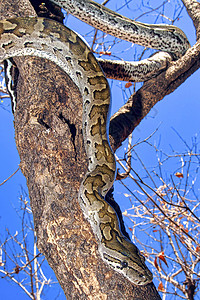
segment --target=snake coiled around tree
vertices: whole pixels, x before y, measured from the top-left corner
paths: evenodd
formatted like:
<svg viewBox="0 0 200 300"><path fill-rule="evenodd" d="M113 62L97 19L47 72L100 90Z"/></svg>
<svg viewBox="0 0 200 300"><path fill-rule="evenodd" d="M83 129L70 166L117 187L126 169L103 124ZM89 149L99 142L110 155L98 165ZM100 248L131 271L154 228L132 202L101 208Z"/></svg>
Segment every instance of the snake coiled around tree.
<svg viewBox="0 0 200 300"><path fill-rule="evenodd" d="M78 87L83 98L83 135L85 148L89 162L88 171L81 184L79 195L79 202L84 214L89 221L94 232L98 238L99 252L103 260L116 270L125 276L133 283L137 285L144 285L152 282L152 274L146 266L143 257L136 246L127 238L122 234L116 212L111 205L106 202L105 197L112 186L115 178L115 173L116 169L114 156L109 144L107 131L108 125L108 115L110 103L110 92L108 83L99 64L87 45L75 32L55 21L42 18L28 18L16 18L0 21L0 62L12 57L21 56L36 56L49 59L54 62L64 70ZM167 27L167 29L162 27L157 29L153 28L154 31L159 30L164 31L164 36L168 33L173 33L176 38L178 32L180 33L179 39L180 44L178 48L183 54L188 47L184 34ZM51 2L60 3L71 3L74 1L56 1ZM174 54L178 56L177 46ZM169 51L171 53L174 48L173 46Z"/></svg>

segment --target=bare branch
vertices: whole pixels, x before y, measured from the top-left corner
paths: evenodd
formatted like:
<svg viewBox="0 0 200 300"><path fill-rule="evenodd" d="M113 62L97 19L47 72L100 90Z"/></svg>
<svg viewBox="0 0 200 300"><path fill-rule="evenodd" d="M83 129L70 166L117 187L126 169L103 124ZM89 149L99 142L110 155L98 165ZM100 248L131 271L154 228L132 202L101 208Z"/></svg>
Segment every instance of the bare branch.
<svg viewBox="0 0 200 300"><path fill-rule="evenodd" d="M186 8L189 15L193 21L196 31L197 40L199 40L200 36L200 3L198 1L194 0L182 0L182 1Z"/></svg>
<svg viewBox="0 0 200 300"><path fill-rule="evenodd" d="M4 184L17 173L20 169L21 168L17 168L17 170L6 179L1 183L0 182L0 186L2 186Z"/></svg>

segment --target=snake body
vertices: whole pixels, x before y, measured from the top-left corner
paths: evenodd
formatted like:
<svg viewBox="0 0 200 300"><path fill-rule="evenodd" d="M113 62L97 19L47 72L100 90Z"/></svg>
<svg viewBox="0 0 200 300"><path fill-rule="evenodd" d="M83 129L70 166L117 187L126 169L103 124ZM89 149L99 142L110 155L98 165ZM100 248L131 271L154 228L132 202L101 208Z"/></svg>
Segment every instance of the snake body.
<svg viewBox="0 0 200 300"><path fill-rule="evenodd" d="M9 94L11 101L13 115L16 109L17 103L17 93L16 91L18 79L19 73L18 69L12 59L13 58L9 58L9 59L4 60L4 67L5 79L7 90Z"/></svg>
<svg viewBox="0 0 200 300"><path fill-rule="evenodd" d="M107 134L110 99L109 85L99 64L87 45L75 32L55 21L42 18L15 18L7 20L0 21L0 61L19 56L36 56L48 59L54 62L64 70L78 87L83 98L83 135L85 148L89 162L88 171L80 186L79 195L79 203L94 232L98 238L99 252L103 260L118 272L122 274L136 285L144 285L152 281L152 274L146 266L143 257L136 246L126 237L122 234L116 212L111 205L106 202L105 196L114 183L116 169L114 156L110 147ZM123 38L122 33L126 30L126 36L131 34L134 38L134 42L143 41L139 43L172 53L177 57L183 54L189 46L187 39L184 34L173 26L163 26L147 25L134 22L104 8L95 2L87 0L69 0L52 0L52 2L61 5L70 12L82 16L82 20L91 19L91 26L95 22L95 26L112 34L116 34ZM107 28L107 22L116 25L115 32ZM93 13L90 12L93 7Z"/></svg>
<svg viewBox="0 0 200 300"><path fill-rule="evenodd" d="M174 58L178 58L182 56L190 46L189 42L186 36L182 30L177 27L172 25L162 24L147 24L135 21L125 17L91 0L50 0L50 2L54 3L63 8L69 13L88 24L109 34L116 36L121 39L147 47L167 52L173 54Z"/></svg>

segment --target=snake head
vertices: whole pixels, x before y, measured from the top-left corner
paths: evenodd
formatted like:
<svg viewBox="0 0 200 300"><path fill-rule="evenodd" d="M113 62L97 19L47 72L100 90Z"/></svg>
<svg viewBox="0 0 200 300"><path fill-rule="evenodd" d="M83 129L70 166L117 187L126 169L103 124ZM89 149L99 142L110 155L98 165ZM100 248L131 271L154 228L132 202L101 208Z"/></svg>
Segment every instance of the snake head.
<svg viewBox="0 0 200 300"><path fill-rule="evenodd" d="M152 282L153 278L152 274L145 264L145 258L141 254L136 246L123 236L123 240L120 241L114 240L112 245L110 244L108 249L108 243L105 248L101 246L100 252L104 261L105 261L113 268L118 272L122 274L130 280L133 284L138 285L145 285Z"/></svg>

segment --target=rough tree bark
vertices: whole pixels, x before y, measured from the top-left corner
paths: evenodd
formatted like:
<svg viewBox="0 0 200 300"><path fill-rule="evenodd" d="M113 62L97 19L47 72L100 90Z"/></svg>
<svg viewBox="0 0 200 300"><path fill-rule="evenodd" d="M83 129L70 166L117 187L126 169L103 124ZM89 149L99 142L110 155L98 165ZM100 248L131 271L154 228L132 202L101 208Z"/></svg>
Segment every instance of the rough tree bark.
<svg viewBox="0 0 200 300"><path fill-rule="evenodd" d="M130 299L141 300L150 299L154 300L161 299L152 283L141 288L133 285L121 275L116 273L103 263L98 253L96 239L92 232L89 224L84 218L78 204L77 195L81 180L87 168L87 160L84 150L81 130L82 126L82 101L80 93L68 76L52 63L46 60L33 58L17 58L15 61L20 71L20 75L17 89L18 97L18 104L14 122L16 143L21 161L20 167L27 180L39 250L44 254L49 264L54 271L68 299ZM112 119L110 128L111 142L114 150L119 147L122 142L156 103L182 83L187 77L199 67L199 43L192 49L178 62L173 63L167 70L145 84ZM0 0L0 10L2 19L7 17L36 15L28 0L16 0L10 1Z"/></svg>

